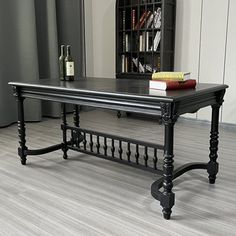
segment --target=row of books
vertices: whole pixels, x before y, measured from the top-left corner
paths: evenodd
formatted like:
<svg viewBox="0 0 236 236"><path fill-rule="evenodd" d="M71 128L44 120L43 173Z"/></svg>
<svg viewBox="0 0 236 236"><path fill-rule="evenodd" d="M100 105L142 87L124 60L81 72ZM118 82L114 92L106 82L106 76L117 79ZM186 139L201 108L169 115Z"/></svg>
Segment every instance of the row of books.
<svg viewBox="0 0 236 236"><path fill-rule="evenodd" d="M159 31L157 31L154 38L152 32L151 32L145 31L147 32L142 32L139 36L135 36L132 42L131 41L131 35L129 34L125 34L124 32L122 42L123 52L130 52L131 50L131 45L132 45L134 49L141 52L146 51L157 51L160 43L161 37L161 32ZM135 37L139 37L137 38L135 40Z"/></svg>
<svg viewBox="0 0 236 236"><path fill-rule="evenodd" d="M195 79L191 79L190 73L182 72L158 72L152 74L152 80L149 81L149 87L150 89L165 90L187 89L194 89L196 86L196 81Z"/></svg>
<svg viewBox="0 0 236 236"><path fill-rule="evenodd" d="M122 60L121 71L122 73L135 72L144 73L148 72L149 73L153 73L159 70L160 70L160 57L157 58L157 66L153 66L152 64L148 63L143 64L141 59L133 57L131 58L125 55L122 55Z"/></svg>
<svg viewBox="0 0 236 236"><path fill-rule="evenodd" d="M147 28L152 28L157 29L161 27L161 9L160 7L156 9L158 10L153 11L149 10L145 10L140 14L140 18L138 20L137 17L137 11L136 9L132 9L131 12L131 27L132 30L136 30L144 28L149 29ZM127 27L126 14L126 10L123 10L122 17L122 30L124 31L127 29L125 28L130 28L130 27Z"/></svg>

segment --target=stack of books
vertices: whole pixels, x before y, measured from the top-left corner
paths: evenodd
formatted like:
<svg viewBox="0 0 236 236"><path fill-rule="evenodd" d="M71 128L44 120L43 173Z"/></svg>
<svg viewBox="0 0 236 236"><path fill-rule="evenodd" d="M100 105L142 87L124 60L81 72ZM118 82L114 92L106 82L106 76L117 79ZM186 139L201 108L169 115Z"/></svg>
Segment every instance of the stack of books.
<svg viewBox="0 0 236 236"><path fill-rule="evenodd" d="M184 72L158 72L152 74L152 80L149 81L149 87L150 89L165 90L187 89L194 89L196 86L196 80L192 79L191 79L189 71L188 73Z"/></svg>

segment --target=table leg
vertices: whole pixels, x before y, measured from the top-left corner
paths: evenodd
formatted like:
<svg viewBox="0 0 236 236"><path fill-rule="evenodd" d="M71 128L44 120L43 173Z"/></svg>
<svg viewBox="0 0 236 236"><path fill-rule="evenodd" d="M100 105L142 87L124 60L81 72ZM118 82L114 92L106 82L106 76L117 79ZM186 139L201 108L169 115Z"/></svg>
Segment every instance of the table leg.
<svg viewBox="0 0 236 236"><path fill-rule="evenodd" d="M24 98L22 98L19 94L17 98L18 108L18 135L20 140L19 141L20 146L18 149L18 155L20 156L21 160L21 164L24 165L26 164L26 157L27 155L26 150L27 152L26 141L25 123L24 116Z"/></svg>
<svg viewBox="0 0 236 236"><path fill-rule="evenodd" d="M212 106L212 117L211 126L210 145L210 152L209 156L210 160L207 166L207 171L209 175L209 181L212 185L213 184L215 183L217 172L218 174L219 165L217 161L218 155L217 153L218 149L219 125L219 113L220 105L217 104Z"/></svg>
<svg viewBox="0 0 236 236"><path fill-rule="evenodd" d="M163 208L163 215L165 219L170 219L171 214L171 210L174 205L175 201L175 195L172 191L173 185L172 179L173 181L173 171L174 167L173 165L174 159L173 161L174 156L173 151L174 122L165 122L164 120L165 128L165 151L164 155L163 174L163 186L164 190L161 195L160 199L160 203Z"/></svg>
<svg viewBox="0 0 236 236"><path fill-rule="evenodd" d="M67 144L67 132L66 127L67 123L66 114L66 105L67 104L63 103L61 105L61 110L62 122L63 126L62 130L63 134L63 147L62 145L63 157L65 159L67 159L68 155L67 154L68 149Z"/></svg>

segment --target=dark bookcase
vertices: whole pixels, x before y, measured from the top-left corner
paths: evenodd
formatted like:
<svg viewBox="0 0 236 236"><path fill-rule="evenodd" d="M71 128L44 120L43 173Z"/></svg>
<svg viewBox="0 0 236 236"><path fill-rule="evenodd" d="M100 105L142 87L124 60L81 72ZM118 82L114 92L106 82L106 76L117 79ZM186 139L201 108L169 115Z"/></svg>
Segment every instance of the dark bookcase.
<svg viewBox="0 0 236 236"><path fill-rule="evenodd" d="M174 56L175 32L176 0L117 0L116 5L116 78L137 78L150 79L153 72L160 71L172 71L174 67Z"/></svg>

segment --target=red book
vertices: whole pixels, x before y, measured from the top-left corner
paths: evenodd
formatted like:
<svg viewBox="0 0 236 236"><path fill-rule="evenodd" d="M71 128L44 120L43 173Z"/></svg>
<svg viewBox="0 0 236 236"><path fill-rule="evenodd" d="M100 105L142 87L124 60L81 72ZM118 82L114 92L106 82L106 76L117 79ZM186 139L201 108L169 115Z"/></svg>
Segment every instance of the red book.
<svg viewBox="0 0 236 236"><path fill-rule="evenodd" d="M165 90L169 90L186 89L194 89L196 86L196 80L194 80L190 79L192 80L182 81L176 81L170 80L168 81L152 80L149 81L149 87L150 89Z"/></svg>
<svg viewBox="0 0 236 236"><path fill-rule="evenodd" d="M143 20L143 18L144 20L147 13L147 11L144 11L139 20L135 26L135 30L138 30L140 28L140 24Z"/></svg>
<svg viewBox="0 0 236 236"><path fill-rule="evenodd" d="M140 29L143 27L146 21L150 16L151 15L151 11L148 11L145 15L145 16L140 23L139 26Z"/></svg>

